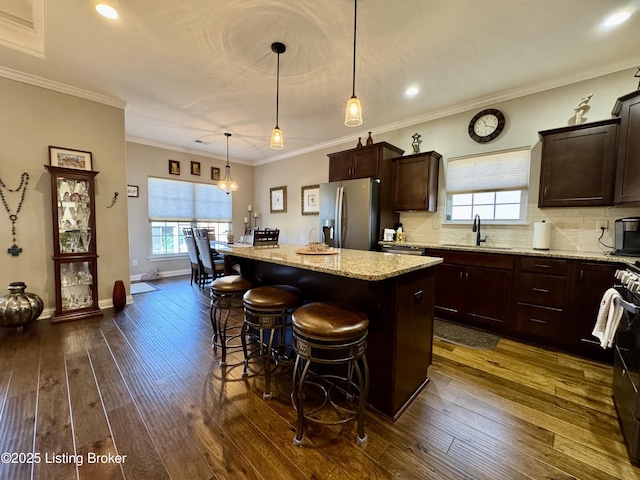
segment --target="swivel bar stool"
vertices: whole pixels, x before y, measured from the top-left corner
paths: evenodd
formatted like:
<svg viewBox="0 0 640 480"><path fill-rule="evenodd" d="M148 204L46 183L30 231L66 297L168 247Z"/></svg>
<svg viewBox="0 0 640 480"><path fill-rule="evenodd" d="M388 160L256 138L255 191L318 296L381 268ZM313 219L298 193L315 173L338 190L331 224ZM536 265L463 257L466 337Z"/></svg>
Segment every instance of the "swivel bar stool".
<svg viewBox="0 0 640 480"><path fill-rule="evenodd" d="M296 355L293 374L292 403L297 412L297 428L293 443L298 446L302 444L305 420L332 425L341 424L357 418L358 431L357 444L362 445L368 440L364 430L364 410L369 387L369 373L365 353L367 344L366 340L369 322L367 315L350 305L325 302L316 302L307 304L295 310L292 316L293 344ZM304 401L310 397L305 392L305 386L311 384L321 389L323 395L320 404L309 411L305 411ZM318 414L329 402L339 419L324 419ZM310 367L312 363L327 364L318 374L311 374ZM336 365L347 365L346 376L336 375ZM342 394L344 398L341 405L336 398L337 394ZM353 377L355 371L357 384Z"/></svg>
<svg viewBox="0 0 640 480"><path fill-rule="evenodd" d="M215 351L219 346L222 352L220 362L220 366L226 366L227 348L238 348L242 346L241 343L233 344L230 343L241 334L234 334L228 335L234 330L238 330L242 333L242 325L234 326L228 326L228 322L234 299L241 299L245 292L253 287L253 283L239 275L230 275L214 279L211 285L211 303L210 316L214 334L212 338L212 347Z"/></svg>
<svg viewBox="0 0 640 480"><path fill-rule="evenodd" d="M286 285L274 285L272 286L261 286L249 290L244 294L243 299L245 316L242 334L243 349L245 357L245 364L242 376L246 376L250 368L249 362L252 357L260 357L265 379L265 387L262 399L272 399L271 386L271 373L278 367L279 359L283 357L286 344L286 328L291 326L290 318L291 314L302 302L302 292L297 288ZM247 347L247 335L253 332L257 332L257 349L250 353Z"/></svg>

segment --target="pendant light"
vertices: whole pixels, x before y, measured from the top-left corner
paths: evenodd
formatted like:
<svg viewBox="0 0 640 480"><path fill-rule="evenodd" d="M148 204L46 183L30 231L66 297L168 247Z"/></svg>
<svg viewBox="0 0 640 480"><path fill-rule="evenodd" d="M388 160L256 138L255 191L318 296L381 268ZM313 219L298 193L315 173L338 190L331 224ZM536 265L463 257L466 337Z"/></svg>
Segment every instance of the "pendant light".
<svg viewBox="0 0 640 480"><path fill-rule="evenodd" d="M270 46L273 52L277 53L277 79L276 102L276 123L275 127L272 132L270 142L270 149L283 149L284 145L282 132L279 128L278 124L279 104L279 73L280 61L279 59L280 55L286 51L286 47L283 43L279 42L275 42Z"/></svg>
<svg viewBox="0 0 640 480"><path fill-rule="evenodd" d="M362 118L362 112L360 102L355 93L356 54L356 38L357 16L357 0L354 0L354 26L353 59L353 72L352 95L347 103L345 119L345 125L351 127L359 126L363 123Z"/></svg>
<svg viewBox="0 0 640 480"><path fill-rule="evenodd" d="M229 155L229 137L233 134L229 133L223 133L226 137L226 162L224 178L218 184L218 188L224 191L227 195L232 192L236 191L238 188L238 184L232 180L230 172Z"/></svg>

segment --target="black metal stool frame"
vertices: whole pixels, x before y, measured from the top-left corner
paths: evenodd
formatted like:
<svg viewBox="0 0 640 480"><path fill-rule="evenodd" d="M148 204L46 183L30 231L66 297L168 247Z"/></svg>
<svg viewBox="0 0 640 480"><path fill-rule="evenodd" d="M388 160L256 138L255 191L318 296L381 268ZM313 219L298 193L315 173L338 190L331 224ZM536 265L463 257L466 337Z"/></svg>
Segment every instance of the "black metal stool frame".
<svg viewBox="0 0 640 480"><path fill-rule="evenodd" d="M244 307L245 317L241 335L244 357L244 368L242 373L243 377L247 376L250 369L249 361L252 356L260 356L262 361L265 380L265 390L263 394L263 399L268 400L272 398L271 387L271 374L278 368L280 356L276 350L287 345L284 339L286 329L291 326L290 316L296 307L288 307L279 309L269 308L260 309L248 306L245 302ZM253 352L248 352L247 336L251 335L251 330L258 331L256 342L258 346ZM265 345L265 332L268 332L268 341ZM278 343L274 344L276 333L278 337ZM271 369L271 359L275 365Z"/></svg>
<svg viewBox="0 0 640 480"><path fill-rule="evenodd" d="M358 435L356 439L358 445L362 445L368 440L364 430L364 412L369 386L369 371L365 353L367 344L366 340L367 332L354 339L342 340L317 339L306 336L299 331L293 326L294 335L293 342L296 358L294 366L291 398L293 405L297 412L297 429L293 444L300 446L303 440L304 420L331 425L342 424L357 418ZM360 394L357 411L342 409L331 400L329 390L316 383L325 393L324 402L317 408L312 411L304 412L304 382L311 383L307 378L312 363L333 365L348 364L348 370L347 377L326 374L314 375L313 379L325 378L346 381L348 389L355 386ZM336 421L325 421L310 417L326 405L327 401L331 402L334 407L352 415L347 418ZM324 358L313 355L317 351L339 353L343 350L343 355L336 358ZM354 370L358 380L358 386L353 383L352 378ZM359 364L358 359L362 365L362 370Z"/></svg>
<svg viewBox="0 0 640 480"><path fill-rule="evenodd" d="M241 301L244 291L235 293L217 293L211 288L211 299L210 316L213 329L212 346L213 349L221 348L222 352L220 363L221 368L226 366L227 350L230 348L241 348L243 343L237 344L230 343L242 335L243 325L228 327L228 322L233 304L234 299ZM227 336L228 331L237 329L239 333Z"/></svg>

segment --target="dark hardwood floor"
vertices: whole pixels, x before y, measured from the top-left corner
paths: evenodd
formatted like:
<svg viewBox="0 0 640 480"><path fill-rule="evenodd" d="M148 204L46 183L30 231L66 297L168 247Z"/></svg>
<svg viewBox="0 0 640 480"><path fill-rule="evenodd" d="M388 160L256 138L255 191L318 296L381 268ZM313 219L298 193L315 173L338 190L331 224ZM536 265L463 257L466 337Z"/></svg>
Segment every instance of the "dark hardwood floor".
<svg viewBox="0 0 640 480"><path fill-rule="evenodd" d="M0 453L4 452L0 466L0 479L165 479L392 479L603 479L640 479L640 469L630 465L611 399L611 367L502 339L495 351L471 350L435 340L434 362L429 371L431 382L395 424L371 412L366 413L367 445L357 447L353 422L339 427L309 425L302 448L293 445L295 415L289 400L290 371L285 368L274 379L272 401L262 401L262 380L258 377L241 378L241 367L220 368L211 346L208 297L189 285L188 276L157 281L159 290L134 296L135 303L120 312L106 311L103 318L53 325L46 321L35 322L24 330L0 330ZM238 352L230 360L240 360Z"/></svg>

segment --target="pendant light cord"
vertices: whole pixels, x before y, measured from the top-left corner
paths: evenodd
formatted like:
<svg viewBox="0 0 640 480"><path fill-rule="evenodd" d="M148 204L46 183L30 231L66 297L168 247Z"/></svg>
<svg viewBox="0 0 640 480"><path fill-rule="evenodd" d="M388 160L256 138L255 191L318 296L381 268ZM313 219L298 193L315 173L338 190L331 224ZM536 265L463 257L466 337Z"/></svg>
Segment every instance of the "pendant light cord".
<svg viewBox="0 0 640 480"><path fill-rule="evenodd" d="M279 114L279 72L280 62L279 57L280 59L280 54L278 51L277 56L277 74L276 105L276 128L279 128L278 124Z"/></svg>
<svg viewBox="0 0 640 480"><path fill-rule="evenodd" d="M355 96L355 86L356 64L356 38L357 16L357 0L354 0L355 7L354 8L354 29L353 54L354 52L353 59L353 65L352 86L352 96L356 97Z"/></svg>

